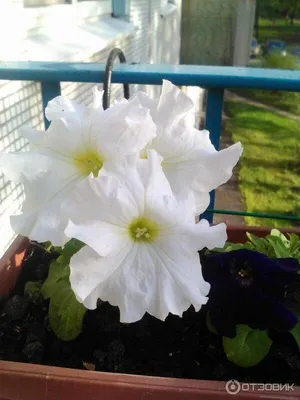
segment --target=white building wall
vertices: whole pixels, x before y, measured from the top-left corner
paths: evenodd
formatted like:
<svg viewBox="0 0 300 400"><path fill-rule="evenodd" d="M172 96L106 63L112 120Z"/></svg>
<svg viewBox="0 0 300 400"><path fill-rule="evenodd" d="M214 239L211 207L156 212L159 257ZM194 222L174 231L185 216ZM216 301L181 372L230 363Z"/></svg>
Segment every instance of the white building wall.
<svg viewBox="0 0 300 400"><path fill-rule="evenodd" d="M88 50L92 40L87 40L86 50L82 48L78 52L79 42L62 46L63 35L56 42L43 35L30 36L19 45L23 52L16 54L14 59L30 60L81 61L105 63L111 48L120 47L125 53L128 63L166 63L175 64L179 62L180 42L181 0L175 0L162 9L162 0L130 0L129 15L125 19L132 24L134 29L129 33L118 35L103 46L102 33L97 34L98 28L97 24L93 26L93 39L97 46L98 38L100 51L94 49ZM20 136L20 128L30 126L35 129L44 129L41 100L40 83L13 81L0 81L0 151L12 152L28 150L28 143ZM4 253L13 240L15 236L10 227L9 216L15 213L19 210L24 198L22 187L9 182L4 176L0 175L0 256ZM62 93L78 101L87 104L91 101L91 84L69 83L62 83ZM122 85L113 85L113 97L120 97L123 93ZM139 87L151 94L157 94L159 88L149 87ZM131 94L138 89L137 85L131 85ZM115 22L108 16L106 20L108 25ZM5 57L0 44L0 56ZM2 6L0 2L0 15Z"/></svg>

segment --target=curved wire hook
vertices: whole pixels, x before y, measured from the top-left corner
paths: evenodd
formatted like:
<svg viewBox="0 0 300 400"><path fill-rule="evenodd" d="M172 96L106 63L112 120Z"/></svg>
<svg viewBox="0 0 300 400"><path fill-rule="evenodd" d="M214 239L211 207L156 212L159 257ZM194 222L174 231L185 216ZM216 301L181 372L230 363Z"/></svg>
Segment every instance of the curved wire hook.
<svg viewBox="0 0 300 400"><path fill-rule="evenodd" d="M108 108L109 108L110 104L111 90L111 83L112 71L116 58L119 57L120 63L126 63L126 59L124 54L122 50L118 48L116 48L111 51L107 60L105 72L104 83L103 87L104 91L103 98L103 106L104 110ZM123 84L124 92L124 97L129 100L130 95L129 84Z"/></svg>

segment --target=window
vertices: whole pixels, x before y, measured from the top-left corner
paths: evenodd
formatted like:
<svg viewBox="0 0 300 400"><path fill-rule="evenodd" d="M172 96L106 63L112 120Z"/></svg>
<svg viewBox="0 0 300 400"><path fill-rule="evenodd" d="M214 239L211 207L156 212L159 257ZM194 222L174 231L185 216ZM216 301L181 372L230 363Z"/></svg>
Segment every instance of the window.
<svg viewBox="0 0 300 400"><path fill-rule="evenodd" d="M169 0L161 0L160 5L160 13L162 17L169 15L176 11L177 8L173 1Z"/></svg>
<svg viewBox="0 0 300 400"><path fill-rule="evenodd" d="M17 9L16 12L18 12L24 28L24 36L33 35L39 33L39 31L45 28L54 30L53 29L56 25L68 27L80 24L85 20L98 18L101 15L111 15L112 11L112 0L19 0L17 1L25 6Z"/></svg>
<svg viewBox="0 0 300 400"><path fill-rule="evenodd" d="M24 7L36 7L52 5L57 4L65 4L66 2L66 0L24 0Z"/></svg>
<svg viewBox="0 0 300 400"><path fill-rule="evenodd" d="M129 0L112 0L113 14L114 17L118 18L127 16L129 13Z"/></svg>
<svg viewBox="0 0 300 400"><path fill-rule="evenodd" d="M30 7L38 7L49 6L59 4L61 4L76 5L76 3L81 2L106 3L111 3L111 0L23 0L23 4L25 8Z"/></svg>

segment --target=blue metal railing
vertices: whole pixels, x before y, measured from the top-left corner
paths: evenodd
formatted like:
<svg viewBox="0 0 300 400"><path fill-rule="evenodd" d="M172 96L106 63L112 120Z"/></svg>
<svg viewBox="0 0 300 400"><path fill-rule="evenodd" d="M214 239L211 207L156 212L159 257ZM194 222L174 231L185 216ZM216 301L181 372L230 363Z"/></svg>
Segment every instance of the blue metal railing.
<svg viewBox="0 0 300 400"><path fill-rule="evenodd" d="M151 85L161 85L164 78L177 85L190 86L199 86L208 89L206 113L206 128L210 131L212 144L218 149L219 147L224 92L224 88L246 88L287 91L300 92L300 71L278 70L272 70L256 68L224 67L175 65L151 65L146 64L126 65L115 65L112 77L112 83L146 84ZM68 63L46 62L2 62L0 66L0 79L7 80L36 81L41 82L43 108L54 97L60 95L60 82L79 82L100 83L104 82L105 65L94 63ZM220 210L213 211L214 205L214 192L212 192L210 205L208 210L203 216L211 221L213 212L220 212ZM254 213L259 217L268 218L267 214ZM300 221L300 217L289 217L285 218ZM253 213L240 213L244 215L252 215ZM46 128L48 121L44 118ZM223 213L238 213L227 211Z"/></svg>

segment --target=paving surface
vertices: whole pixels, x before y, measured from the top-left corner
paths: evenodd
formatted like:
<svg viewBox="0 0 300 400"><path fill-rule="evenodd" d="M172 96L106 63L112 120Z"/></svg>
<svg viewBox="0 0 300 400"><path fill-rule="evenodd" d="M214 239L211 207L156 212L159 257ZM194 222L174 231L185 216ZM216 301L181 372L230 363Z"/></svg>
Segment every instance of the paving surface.
<svg viewBox="0 0 300 400"><path fill-rule="evenodd" d="M215 208L218 209L240 211L245 211L244 203L242 195L239 189L238 180L238 164L234 169L233 175L229 181L225 184L219 187L216 191ZM218 214L214 214L213 222L216 223L224 222L231 225L244 225L244 218L239 216L226 215ZM220 141L220 149L223 149L233 144L230 133L225 131L224 127L226 119L226 115L223 115L223 127L221 136Z"/></svg>

